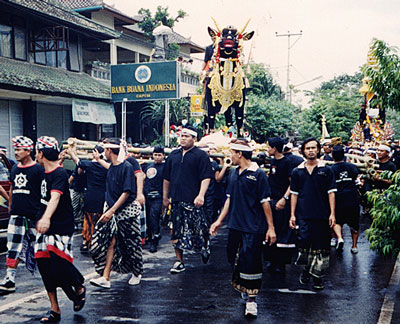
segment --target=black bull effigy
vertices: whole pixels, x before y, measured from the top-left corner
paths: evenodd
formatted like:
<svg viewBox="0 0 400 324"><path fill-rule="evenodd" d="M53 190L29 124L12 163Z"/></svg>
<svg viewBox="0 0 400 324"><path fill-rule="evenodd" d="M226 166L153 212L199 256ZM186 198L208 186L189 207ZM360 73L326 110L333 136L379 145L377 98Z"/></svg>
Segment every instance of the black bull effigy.
<svg viewBox="0 0 400 324"><path fill-rule="evenodd" d="M243 125L245 98L247 85L246 87L247 80L242 67L243 47L243 41L249 40L254 36L254 31L247 33L243 33L249 22L249 20L240 32L235 27L231 26L220 29L214 19L217 30L208 27L209 34L214 41L213 46L213 53L205 81L205 99L207 107L207 115L205 119L206 128L210 131L215 128L215 115L224 113L226 125L231 126L233 122L233 109L235 112L235 117L238 136L240 136L240 131Z"/></svg>

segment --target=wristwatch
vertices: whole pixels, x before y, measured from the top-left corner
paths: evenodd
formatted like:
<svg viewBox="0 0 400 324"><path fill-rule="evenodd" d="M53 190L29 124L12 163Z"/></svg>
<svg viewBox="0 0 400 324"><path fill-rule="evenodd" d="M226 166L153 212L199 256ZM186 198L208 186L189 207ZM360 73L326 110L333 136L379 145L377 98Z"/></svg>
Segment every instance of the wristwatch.
<svg viewBox="0 0 400 324"><path fill-rule="evenodd" d="M286 200L289 200L290 197L285 195L285 196L282 197Z"/></svg>

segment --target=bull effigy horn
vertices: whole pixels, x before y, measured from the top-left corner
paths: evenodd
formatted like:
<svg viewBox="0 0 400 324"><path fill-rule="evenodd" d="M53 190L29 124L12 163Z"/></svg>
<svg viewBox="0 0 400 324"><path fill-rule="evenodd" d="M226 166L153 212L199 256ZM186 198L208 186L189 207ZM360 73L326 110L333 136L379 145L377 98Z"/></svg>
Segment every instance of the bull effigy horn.
<svg viewBox="0 0 400 324"><path fill-rule="evenodd" d="M216 27L219 33L221 33L222 30L221 29L218 25L216 21L213 17L210 18L213 20Z"/></svg>
<svg viewBox="0 0 400 324"><path fill-rule="evenodd" d="M243 33L247 27L251 19L250 17L242 29L239 33L239 35L243 34Z"/></svg>

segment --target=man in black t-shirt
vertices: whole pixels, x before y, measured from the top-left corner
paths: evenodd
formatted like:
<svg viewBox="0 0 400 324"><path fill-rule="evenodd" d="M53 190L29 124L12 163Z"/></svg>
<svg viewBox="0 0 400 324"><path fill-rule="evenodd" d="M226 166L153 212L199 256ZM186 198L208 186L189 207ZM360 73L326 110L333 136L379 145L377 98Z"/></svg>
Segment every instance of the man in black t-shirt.
<svg viewBox="0 0 400 324"><path fill-rule="evenodd" d="M288 143L284 145L283 152L282 152L284 156L288 158L290 160L292 169L296 168L299 165L303 162L304 162L304 158L302 156L296 155L292 153L293 148L293 144L290 142L288 142Z"/></svg>
<svg viewBox="0 0 400 324"><path fill-rule="evenodd" d="M266 247L265 252L265 257L271 261L269 270L273 272L283 273L285 270L285 264L290 264L292 255L296 246L295 244L296 240L295 232L289 228L290 208L290 177L292 170L292 164L290 160L282 154L284 142L280 137L275 137L268 140L269 146L268 153L271 158L270 165L270 171L268 176L268 180L271 188L271 199L270 203L274 221L274 225L277 237L276 245L270 247Z"/></svg>
<svg viewBox="0 0 400 324"><path fill-rule="evenodd" d="M6 276L0 286L0 291L7 292L15 292L15 278L16 272L20 259L24 260L29 270L33 272L35 264L31 262L35 260L31 249L27 249L25 254L21 255L23 249L24 241L28 240L33 248L36 235L35 225L36 215L40 206L40 189L41 183L44 177L44 170L40 165L33 161L31 155L33 148L33 142L30 138L23 136L18 136L12 139L16 159L19 163L13 166L11 172L11 197L9 207L9 212L10 216L7 234L7 252L6 261L7 271Z"/></svg>
<svg viewBox="0 0 400 324"><path fill-rule="evenodd" d="M106 186L107 169L105 168L93 158L92 161L86 160L82 160L77 157L72 149L65 151L69 154L79 169L83 170L85 174L87 186L87 190L84 196L84 216L82 230L82 238L83 240L81 248L82 253L88 252L90 247L95 225L102 214L104 206ZM97 157L104 152L103 148L96 145L93 154Z"/></svg>
<svg viewBox="0 0 400 324"><path fill-rule="evenodd" d="M337 191L335 199L336 203L335 208L336 223L333 229L338 240L337 243L336 248L338 252L342 252L344 243L342 232L343 225L346 224L350 227L353 244L350 252L354 254L358 253L357 243L359 234L359 227L360 205L357 188L355 183L359 173L357 167L353 164L344 161L344 150L343 146L334 146L333 148L332 155L335 163L331 168L334 173L337 187Z"/></svg>
<svg viewBox="0 0 400 324"><path fill-rule="evenodd" d="M164 166L164 148L160 146L156 146L153 150L153 154L152 154L154 162L149 163L146 167L145 172L145 179L144 190L146 201L146 209L147 231L148 238L150 242L150 252L153 253L157 252L157 248L160 237L160 220L162 209L163 172Z"/></svg>
<svg viewBox="0 0 400 324"><path fill-rule="evenodd" d="M379 173L385 171L390 171L395 172L396 170L396 165L391 161L390 160L390 155L391 149L389 145L384 144L380 144L377 149L377 162L379 165L378 172L374 179L373 184L373 188L383 190L387 189L391 184L391 180L383 179L379 178Z"/></svg>
<svg viewBox="0 0 400 324"><path fill-rule="evenodd" d="M329 161L333 161L332 154L332 147L331 140L329 139L325 139L324 141L323 139L322 146L321 155L321 160Z"/></svg>
<svg viewBox="0 0 400 324"><path fill-rule="evenodd" d="M36 158L39 163L44 166L45 174L41 184L41 205L37 218L36 229L38 233L36 237L35 246L35 256L41 276L51 304L51 309L49 313L40 320L43 323L60 321L61 313L57 299L57 287L61 287L73 304L74 311L78 311L82 309L85 303L86 288L83 286L84 278L77 268L73 264L72 246L74 227L74 220L68 181L68 173L59 165L59 157L58 142L54 137L42 136L37 139L36 148Z"/></svg>
<svg viewBox="0 0 400 324"><path fill-rule="evenodd" d="M185 271L185 266L183 262L183 250L193 250L202 252L202 259L204 263L208 262L210 251L208 243L209 239L208 229L209 225L203 206L205 201L205 196L212 175L210 162L208 156L205 152L194 146L197 135L196 129L191 126L186 126L182 129L181 136L181 148L175 150L171 152L166 161L164 169L163 198L163 207L168 208L170 196L172 203L171 215L172 225L172 231L171 238L177 259L170 271L173 274Z"/></svg>
<svg viewBox="0 0 400 324"><path fill-rule="evenodd" d="M314 282L314 289L319 290L325 288L320 277L324 276L329 266L330 240L330 230L335 224L335 193L337 190L334 175L330 168L317 158L321 148L319 142L314 138L308 138L302 144L301 151L307 160L292 171L290 187L291 193L291 217L289 222L290 228L295 229L298 224L298 230L297 234L298 238L297 244L299 249L299 254L295 265L305 266L300 278L300 283L305 284L309 282L312 275Z"/></svg>
<svg viewBox="0 0 400 324"><path fill-rule="evenodd" d="M111 288L110 275L112 270L122 273L130 273L131 277L128 283L131 285L138 285L141 279L143 268L143 264L139 218L141 213L141 206L136 197L136 190L133 167L129 162L125 160L125 150L120 139L116 138L110 138L103 144L105 156L111 163L108 169L106 184L105 201L104 211L95 227L94 234L92 239L91 254L95 264L95 268L100 277L90 280L90 283L101 288Z"/></svg>

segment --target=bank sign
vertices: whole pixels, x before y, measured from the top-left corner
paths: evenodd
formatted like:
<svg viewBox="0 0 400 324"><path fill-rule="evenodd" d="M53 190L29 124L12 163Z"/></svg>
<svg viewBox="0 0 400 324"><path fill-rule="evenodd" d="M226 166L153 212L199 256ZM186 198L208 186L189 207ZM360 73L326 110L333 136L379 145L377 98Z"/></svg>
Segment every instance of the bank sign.
<svg viewBox="0 0 400 324"><path fill-rule="evenodd" d="M129 101L145 101L154 100L179 99L179 69L178 62L174 61L168 62L161 62L111 65L111 88L112 102L122 102L125 98Z"/></svg>

